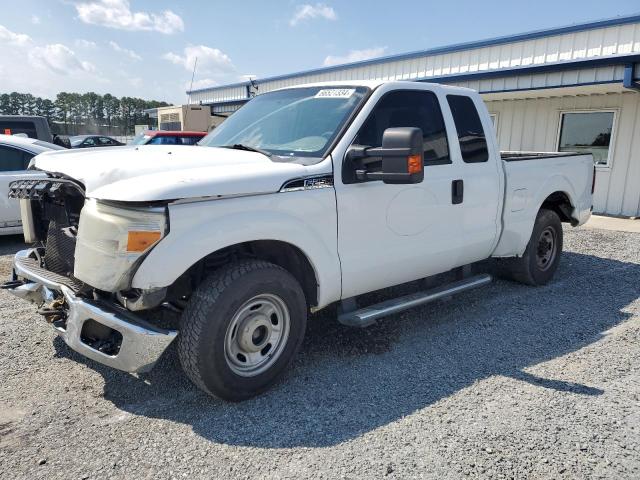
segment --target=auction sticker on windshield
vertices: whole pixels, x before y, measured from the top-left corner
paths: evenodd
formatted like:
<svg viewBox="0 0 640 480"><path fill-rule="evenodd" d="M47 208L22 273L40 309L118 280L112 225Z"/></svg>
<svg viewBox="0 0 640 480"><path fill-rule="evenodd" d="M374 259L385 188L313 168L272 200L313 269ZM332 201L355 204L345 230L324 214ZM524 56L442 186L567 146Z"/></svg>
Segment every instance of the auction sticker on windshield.
<svg viewBox="0 0 640 480"><path fill-rule="evenodd" d="M314 98L349 98L355 93L355 89L325 89L318 91Z"/></svg>

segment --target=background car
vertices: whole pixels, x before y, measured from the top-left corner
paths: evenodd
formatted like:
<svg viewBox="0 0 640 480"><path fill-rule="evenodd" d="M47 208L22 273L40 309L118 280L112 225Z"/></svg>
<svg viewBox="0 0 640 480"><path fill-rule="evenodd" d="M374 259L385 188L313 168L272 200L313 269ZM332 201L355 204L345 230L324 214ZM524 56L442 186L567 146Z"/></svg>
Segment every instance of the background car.
<svg viewBox="0 0 640 480"><path fill-rule="evenodd" d="M71 148L89 148L98 147L121 146L125 144L107 136L97 135L78 135L76 136L71 136L70 139L71 144Z"/></svg>
<svg viewBox="0 0 640 480"><path fill-rule="evenodd" d="M0 134L9 135L23 134L31 138L48 142L52 142L54 137L51 131L47 118L40 116L14 115L0 115Z"/></svg>
<svg viewBox="0 0 640 480"><path fill-rule="evenodd" d="M133 145L194 145L207 134L206 132L186 131L174 131L152 130L147 130L135 137L131 143Z"/></svg>
<svg viewBox="0 0 640 480"><path fill-rule="evenodd" d="M30 161L37 154L52 150L65 150L63 147L37 139L13 135L0 135L0 235L17 234L22 232L22 227L19 202L18 200L8 198L8 184L14 180L47 177L44 173L27 169Z"/></svg>

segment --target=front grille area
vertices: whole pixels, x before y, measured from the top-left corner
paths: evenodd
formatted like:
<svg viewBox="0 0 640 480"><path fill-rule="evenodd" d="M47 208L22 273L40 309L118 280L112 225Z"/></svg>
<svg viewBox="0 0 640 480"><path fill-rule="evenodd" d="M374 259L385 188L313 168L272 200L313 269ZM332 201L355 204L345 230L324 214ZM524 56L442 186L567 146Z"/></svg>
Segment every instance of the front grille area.
<svg viewBox="0 0 640 480"><path fill-rule="evenodd" d="M23 257L21 258L16 258L15 262L17 266L31 273L55 283L65 285L75 292L77 292L81 290L83 286L82 282L72 277L63 276L41 267L37 259L30 257Z"/></svg>
<svg viewBox="0 0 640 480"><path fill-rule="evenodd" d="M75 245L80 213L84 204L84 191L82 185L70 179L58 178L47 178L45 179L23 180L11 182L9 186L9 197L20 199L28 203L33 221L34 237L44 246L43 267L49 271L73 279Z"/></svg>
<svg viewBox="0 0 640 480"><path fill-rule="evenodd" d="M44 263L47 269L58 274L67 276L73 274L75 256L74 256L76 241L74 228L67 225L61 225L55 220L50 220L48 229L45 252Z"/></svg>

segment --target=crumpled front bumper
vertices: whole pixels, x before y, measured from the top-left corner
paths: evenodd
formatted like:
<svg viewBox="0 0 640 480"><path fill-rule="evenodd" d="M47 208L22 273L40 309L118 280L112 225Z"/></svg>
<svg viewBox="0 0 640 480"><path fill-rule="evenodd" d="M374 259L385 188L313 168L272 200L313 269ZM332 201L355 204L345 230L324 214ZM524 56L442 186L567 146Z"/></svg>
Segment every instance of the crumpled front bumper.
<svg viewBox="0 0 640 480"><path fill-rule="evenodd" d="M151 370L162 354L177 335L177 331L158 328L116 304L100 302L79 297L74 292L72 280L39 267L32 249L19 251L14 257L12 279L1 287L12 293L39 306L63 302L66 317L64 322L53 322L53 327L69 347L81 354L98 362L123 371L137 373ZM122 337L117 353L111 355L94 348L82 335L84 323L91 320L118 332Z"/></svg>

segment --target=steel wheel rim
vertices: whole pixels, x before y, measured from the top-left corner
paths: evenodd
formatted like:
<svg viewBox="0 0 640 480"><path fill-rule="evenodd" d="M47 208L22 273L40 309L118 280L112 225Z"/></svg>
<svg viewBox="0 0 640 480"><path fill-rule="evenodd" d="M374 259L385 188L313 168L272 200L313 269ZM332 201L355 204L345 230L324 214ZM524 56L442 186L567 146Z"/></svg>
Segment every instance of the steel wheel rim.
<svg viewBox="0 0 640 480"><path fill-rule="evenodd" d="M227 329L225 336L225 359L228 366L235 374L246 377L250 377L258 375L269 369L280 357L286 345L290 329L290 314L285 302L278 296L271 294L261 294L250 299L239 308L233 317Z"/></svg>
<svg viewBox="0 0 640 480"><path fill-rule="evenodd" d="M536 251L536 261L538 268L542 271L547 271L554 262L557 252L557 234L554 228L548 225L541 233L538 240Z"/></svg>

